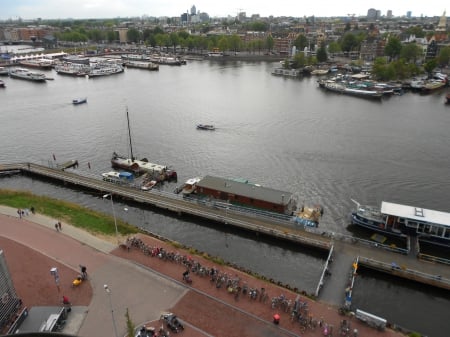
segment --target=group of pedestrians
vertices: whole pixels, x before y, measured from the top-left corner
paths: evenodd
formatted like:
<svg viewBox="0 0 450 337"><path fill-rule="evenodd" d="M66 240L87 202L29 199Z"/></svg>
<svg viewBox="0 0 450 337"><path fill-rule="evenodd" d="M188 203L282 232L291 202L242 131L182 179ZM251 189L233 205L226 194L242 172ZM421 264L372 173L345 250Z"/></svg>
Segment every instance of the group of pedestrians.
<svg viewBox="0 0 450 337"><path fill-rule="evenodd" d="M26 208L24 209L20 209L22 208L17 209L17 213L20 219L21 218L29 215L30 212L30 210L33 215L35 212L34 207L29 208L31 209Z"/></svg>

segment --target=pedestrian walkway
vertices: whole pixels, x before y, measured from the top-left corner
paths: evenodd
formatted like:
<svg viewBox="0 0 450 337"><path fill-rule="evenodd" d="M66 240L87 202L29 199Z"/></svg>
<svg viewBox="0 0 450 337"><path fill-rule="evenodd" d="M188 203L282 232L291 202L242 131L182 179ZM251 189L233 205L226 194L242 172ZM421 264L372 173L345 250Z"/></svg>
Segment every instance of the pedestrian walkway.
<svg viewBox="0 0 450 337"><path fill-rule="evenodd" d="M113 331L111 312L111 306L115 314L115 321L119 335L123 336L126 330L125 313L128 307L135 322L143 322L158 319L161 312L171 308L184 294L186 289L175 282L156 273L149 269L139 267L131 261L108 254L115 245L64 223L62 225L62 232L57 232L54 227L55 219L36 214L20 219L17 215L16 211L2 206L0 212L7 215L0 216L1 236L15 241L35 251L53 258L68 269L60 272L61 286L62 291L67 291L73 277L79 270L79 263L86 265L89 277L89 284L92 288L92 297L87 306L78 306L73 300L76 296L77 291L82 292L88 290L83 283L79 289L73 290L74 295L70 295L73 304L74 314L69 316L68 328L67 332L82 336L112 337ZM55 293L55 286L49 272L49 267L35 273L30 270L28 274L48 280L49 294ZM52 299L55 305L60 304L55 295ZM107 293L103 287L106 283L111 291ZM14 252L8 251L6 257L11 256ZM23 279L24 283L29 284L30 280ZM43 292L48 291L41 286ZM18 289L22 285L15 285Z"/></svg>
<svg viewBox="0 0 450 337"><path fill-rule="evenodd" d="M92 299L87 305L79 306L74 303L73 321L68 323L68 332L82 336L110 337L114 332L114 322L117 327L117 337L125 335L126 329L125 313L128 308L133 321L138 325L149 321L157 327L162 323L158 320L162 311L173 311L186 321L188 328L182 333L184 337L224 336L231 337L249 337L265 335L287 337L300 336L300 326L294 322L290 322L289 313L281 312L267 304L252 301L248 298L243 298L237 301L224 289L217 289L206 279L195 278L193 284L189 286L181 282L183 266L147 256L137 249L129 251L120 248L108 241L63 223L61 232L55 230L54 225L58 220L35 214L19 219L15 210L4 206L0 206L0 227L0 236L13 240L60 263L68 269L63 271L71 276L61 275L61 280L68 283L78 270L80 262L88 267L89 284L92 288ZM272 296L277 296L282 292L286 297L295 298L296 294L226 266L217 266L231 275L238 275L242 280L257 288L265 287ZM337 308L325 303L316 302L308 300L310 311L316 318L323 317L325 321L337 328L342 318L337 312ZM399 337L400 333L389 330L381 333L366 326L358 321L352 321L353 326L365 337L379 336L388 337ZM149 243L170 250L175 248L168 243L146 236L142 236ZM30 275L44 274L42 278L48 281L47 288L55 289L47 270L30 271ZM307 336L323 336L321 329L307 331ZM272 318L275 313L280 315L281 319L278 325L273 325ZM73 290L74 294L87 290L82 288ZM212 262L196 256L204 264ZM112 292L105 292L105 283ZM183 254L190 253L177 248ZM30 280L22 279L25 284ZM29 275L20 275L24 278Z"/></svg>

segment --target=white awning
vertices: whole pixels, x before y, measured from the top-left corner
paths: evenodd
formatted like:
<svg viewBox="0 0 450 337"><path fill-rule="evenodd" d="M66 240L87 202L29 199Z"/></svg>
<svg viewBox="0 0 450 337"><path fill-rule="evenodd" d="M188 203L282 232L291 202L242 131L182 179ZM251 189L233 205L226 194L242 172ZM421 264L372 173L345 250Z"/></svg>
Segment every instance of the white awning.
<svg viewBox="0 0 450 337"><path fill-rule="evenodd" d="M426 209L423 208L397 204L383 201L381 207L381 213L383 214L395 216L418 221L419 222L429 223L441 225L446 227L450 227L450 213L443 212Z"/></svg>

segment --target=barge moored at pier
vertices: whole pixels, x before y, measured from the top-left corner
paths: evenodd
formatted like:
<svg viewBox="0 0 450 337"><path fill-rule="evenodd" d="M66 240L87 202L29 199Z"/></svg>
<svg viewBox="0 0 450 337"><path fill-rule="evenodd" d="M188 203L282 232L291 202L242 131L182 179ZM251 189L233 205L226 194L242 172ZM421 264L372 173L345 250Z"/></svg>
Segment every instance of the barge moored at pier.
<svg viewBox="0 0 450 337"><path fill-rule="evenodd" d="M417 236L420 241L442 246L446 247L450 247L450 213L432 210L393 203L383 201L380 208L366 205L362 205L355 201L357 208L351 215L352 223L378 232L401 236L408 235Z"/></svg>

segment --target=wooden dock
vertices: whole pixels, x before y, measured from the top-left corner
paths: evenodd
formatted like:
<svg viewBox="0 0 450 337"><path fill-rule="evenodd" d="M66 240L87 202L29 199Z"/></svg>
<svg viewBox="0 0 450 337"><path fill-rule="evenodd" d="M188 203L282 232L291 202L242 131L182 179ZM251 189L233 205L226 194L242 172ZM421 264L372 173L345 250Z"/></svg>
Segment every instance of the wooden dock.
<svg viewBox="0 0 450 337"><path fill-rule="evenodd" d="M60 164L57 164L57 168L64 171L65 170L69 168L75 167L74 168L78 167L78 160L70 160Z"/></svg>

